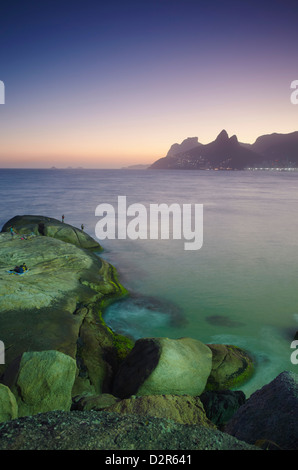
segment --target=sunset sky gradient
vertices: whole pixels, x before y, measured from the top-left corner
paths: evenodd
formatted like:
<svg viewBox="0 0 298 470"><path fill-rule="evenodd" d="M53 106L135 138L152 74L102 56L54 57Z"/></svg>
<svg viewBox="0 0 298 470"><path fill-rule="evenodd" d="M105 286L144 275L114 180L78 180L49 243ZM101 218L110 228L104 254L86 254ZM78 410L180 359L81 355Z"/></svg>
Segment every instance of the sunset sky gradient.
<svg viewBox="0 0 298 470"><path fill-rule="evenodd" d="M286 133L298 130L298 107L290 102L290 83L298 77L298 1L238 1L148 0L68 1L44 0L7 2L1 8L0 31L0 79L5 83L5 104L0 106L0 167L55 167L116 168L134 164L151 163L165 155L172 144L194 136L202 143L213 141L222 129L226 129L229 135L236 134L241 142L253 143L258 136L275 132Z"/></svg>

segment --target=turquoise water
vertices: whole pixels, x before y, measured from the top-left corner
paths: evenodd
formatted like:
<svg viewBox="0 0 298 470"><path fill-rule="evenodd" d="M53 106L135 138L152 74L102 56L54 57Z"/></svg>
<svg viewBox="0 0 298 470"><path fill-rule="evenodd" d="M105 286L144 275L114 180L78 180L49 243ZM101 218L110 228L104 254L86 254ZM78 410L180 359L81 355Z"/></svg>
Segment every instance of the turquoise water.
<svg viewBox="0 0 298 470"><path fill-rule="evenodd" d="M140 203L147 207L153 203L204 204L204 246L199 251L184 251L184 240L103 240L102 244L106 251L101 255L117 267L121 282L134 294L129 301L115 304L106 312L105 319L114 329L137 338L147 336L165 336L173 338L189 336L205 342L234 344L245 348L253 354L257 362L256 374L243 390L248 394L271 380L282 370L297 370L298 366L291 363L291 342L298 327L298 172L244 172L85 170L0 170L1 202L0 222L2 226L12 216L20 214L39 214L60 219L64 213L66 222L78 226L84 223L86 231L94 238L96 224L95 209L98 204L108 203L117 208L118 195L127 195L127 204Z"/></svg>

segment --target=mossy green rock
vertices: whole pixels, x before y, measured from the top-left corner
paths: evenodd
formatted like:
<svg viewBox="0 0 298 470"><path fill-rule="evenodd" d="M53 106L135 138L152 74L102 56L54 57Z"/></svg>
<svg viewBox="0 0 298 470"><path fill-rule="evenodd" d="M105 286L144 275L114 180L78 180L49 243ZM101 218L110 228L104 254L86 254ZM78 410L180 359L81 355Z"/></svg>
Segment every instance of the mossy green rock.
<svg viewBox="0 0 298 470"><path fill-rule="evenodd" d="M6 232L10 231L10 227L13 227L18 234L28 235L32 233L39 235L55 238L65 242L70 243L79 247L87 249L91 249L101 251L102 249L101 245L85 232L67 223L63 223L57 219L38 215L18 215L6 222L2 229L2 232Z"/></svg>
<svg viewBox="0 0 298 470"><path fill-rule="evenodd" d="M2 384L0 384L0 422L3 422L12 420L18 417L18 407L15 396L14 395L8 387Z"/></svg>
<svg viewBox="0 0 298 470"><path fill-rule="evenodd" d="M104 393L110 382L120 359L127 354L127 346L107 327L102 319L100 308L104 303L124 295L125 290L118 281L115 268L93 252L48 236L32 235L25 239L19 235L12 238L9 232L1 232L0 237L0 323L1 339L5 345L5 364L0 364L0 382L4 383L1 377L13 361L27 351L36 351L55 350L64 353L77 361L79 373L74 386L74 393ZM23 275L11 274L7 271L25 262L29 270Z"/></svg>
<svg viewBox="0 0 298 470"><path fill-rule="evenodd" d="M70 411L72 400L72 389L75 379L77 371L76 362L73 358L57 351L46 351L36 352L32 351L23 354L19 363L19 366L14 369L15 375L12 379L12 384L11 389L16 397L18 408L18 417L33 415L37 413L58 410Z"/></svg>
<svg viewBox="0 0 298 470"><path fill-rule="evenodd" d="M251 378L254 369L253 365L253 361L249 354L244 350L238 347L232 345L214 344L208 344L208 346L212 352L212 369L207 383L206 390L223 390L232 389L240 386Z"/></svg>

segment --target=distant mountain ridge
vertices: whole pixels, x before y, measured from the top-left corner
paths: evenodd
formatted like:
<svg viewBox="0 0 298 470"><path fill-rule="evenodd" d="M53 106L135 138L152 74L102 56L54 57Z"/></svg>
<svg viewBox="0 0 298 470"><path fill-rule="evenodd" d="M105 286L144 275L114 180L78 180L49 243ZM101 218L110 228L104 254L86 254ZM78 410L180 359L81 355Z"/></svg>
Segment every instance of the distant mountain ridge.
<svg viewBox="0 0 298 470"><path fill-rule="evenodd" d="M177 143L173 144L168 152L167 157L172 157L178 154L192 149L198 146L199 146L203 145L198 142L198 137L190 137L186 139L180 144Z"/></svg>
<svg viewBox="0 0 298 470"><path fill-rule="evenodd" d="M251 167L298 167L298 131L287 134L281 134L275 133L258 137L254 144L240 143L236 135L229 137L226 130L222 130L215 140L208 144L203 144L198 141L198 137L189 137L180 144L177 143L173 144L165 157L159 159L148 168L153 169L205 169L228 170L239 170Z"/></svg>

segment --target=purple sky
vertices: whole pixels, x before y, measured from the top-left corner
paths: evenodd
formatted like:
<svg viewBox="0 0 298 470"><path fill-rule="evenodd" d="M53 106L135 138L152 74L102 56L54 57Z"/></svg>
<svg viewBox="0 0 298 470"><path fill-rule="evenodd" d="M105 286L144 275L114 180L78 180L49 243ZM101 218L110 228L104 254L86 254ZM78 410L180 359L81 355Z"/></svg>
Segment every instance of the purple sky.
<svg viewBox="0 0 298 470"><path fill-rule="evenodd" d="M275 132L286 133L298 130L298 106L291 104L291 82L298 78L298 30L297 25L298 1L224 1L220 2L183 0L117 1L43 1L13 2L1 8L0 78L5 84L5 105L0 105L0 167L62 167L70 165L98 168L110 168L139 163L150 163L165 155L172 144L196 135L201 143L207 143L215 139L223 128L230 134L237 134L239 141L253 143L259 135Z"/></svg>

